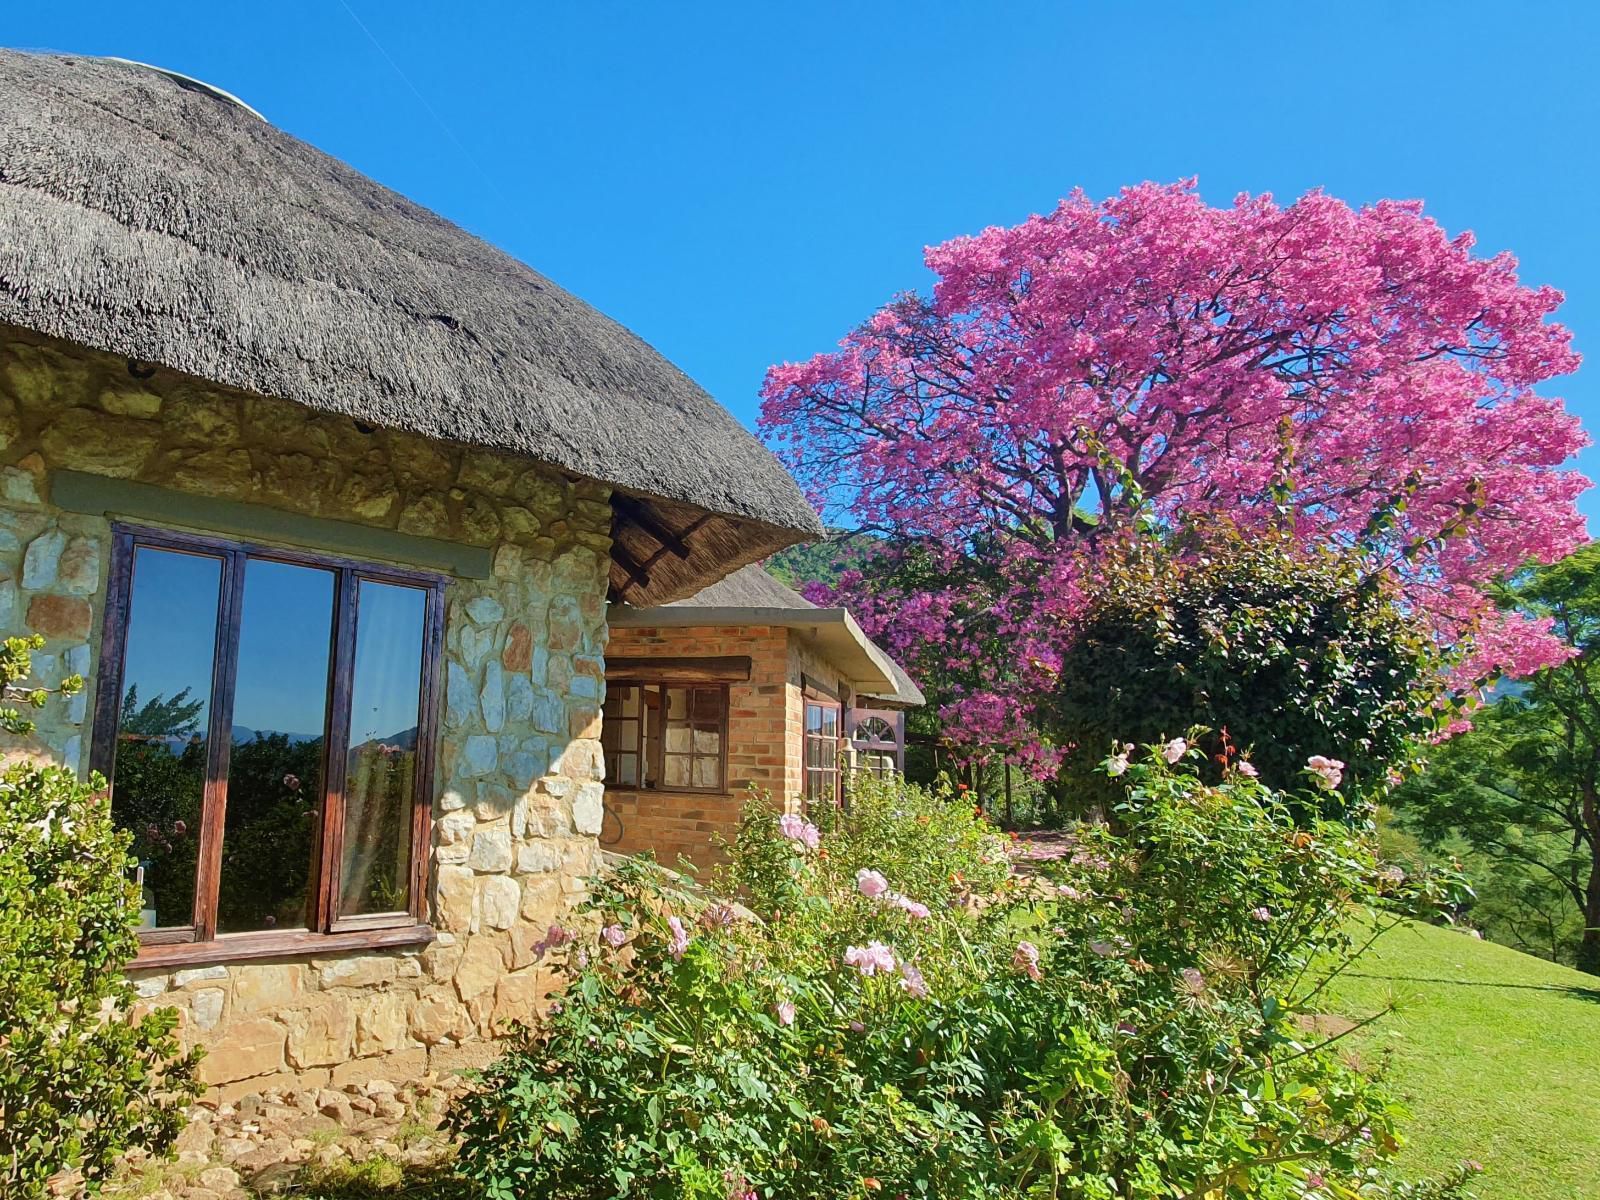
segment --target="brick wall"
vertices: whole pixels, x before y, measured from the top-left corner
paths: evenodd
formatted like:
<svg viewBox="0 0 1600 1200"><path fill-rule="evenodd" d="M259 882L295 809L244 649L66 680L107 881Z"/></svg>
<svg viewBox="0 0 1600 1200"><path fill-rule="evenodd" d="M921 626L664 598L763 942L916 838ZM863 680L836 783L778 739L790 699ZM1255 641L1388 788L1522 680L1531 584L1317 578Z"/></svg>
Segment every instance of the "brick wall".
<svg viewBox="0 0 1600 1200"><path fill-rule="evenodd" d="M784 628L742 626L689 628L646 627L613 629L606 654L617 657L703 657L750 656L752 664L750 681L729 685L728 791L716 794L608 787L601 841L607 849L630 854L651 850L664 865L673 866L683 857L703 868L715 861L714 836L732 839L751 786L769 793L776 805L796 808L802 787L803 675L839 689L839 674L799 634Z"/></svg>
<svg viewBox="0 0 1600 1200"><path fill-rule="evenodd" d="M601 842L607 849L630 854L652 849L660 862L673 867L682 855L702 867L713 861L712 835L731 837L751 786L767 791L778 801L794 794L787 744L788 724L788 673L787 630L764 627L708 627L704 628L613 628L607 656L650 657L705 656L748 656L752 661L750 680L729 684L727 793L714 793L608 788Z"/></svg>

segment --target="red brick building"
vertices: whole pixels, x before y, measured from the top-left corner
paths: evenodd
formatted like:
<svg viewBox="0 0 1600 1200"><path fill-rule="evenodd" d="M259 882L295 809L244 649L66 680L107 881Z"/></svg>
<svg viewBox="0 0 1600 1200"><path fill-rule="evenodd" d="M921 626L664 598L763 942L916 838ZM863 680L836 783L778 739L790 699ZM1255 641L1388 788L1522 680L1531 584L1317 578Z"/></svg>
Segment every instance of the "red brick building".
<svg viewBox="0 0 1600 1200"><path fill-rule="evenodd" d="M714 858L714 835L731 837L751 787L786 807L839 799L853 771L898 772L904 763L904 710L924 700L914 681L864 634L845 609L816 607L753 564L686 599L655 607L610 606L603 730L606 788L601 845L627 854L650 850L668 866L685 857L702 866Z"/></svg>

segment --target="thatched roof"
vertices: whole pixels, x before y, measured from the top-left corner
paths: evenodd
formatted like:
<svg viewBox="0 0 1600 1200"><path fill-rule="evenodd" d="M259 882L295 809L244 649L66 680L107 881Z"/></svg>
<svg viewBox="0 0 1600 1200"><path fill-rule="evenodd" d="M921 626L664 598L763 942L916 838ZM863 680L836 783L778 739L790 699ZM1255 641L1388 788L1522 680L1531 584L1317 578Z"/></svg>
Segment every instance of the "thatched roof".
<svg viewBox="0 0 1600 1200"><path fill-rule="evenodd" d="M0 52L0 323L262 395L281 397L369 423L513 453L612 484L623 493L613 585L619 593L644 601L669 600L786 544L822 533L816 517L779 463L705 392L639 338L518 261L261 119L222 93L147 67L114 60Z"/></svg>
<svg viewBox="0 0 1600 1200"><path fill-rule="evenodd" d="M607 619L613 627L697 628L715 626L763 626L795 629L811 637L832 663L848 676L858 691L857 702L866 706L916 707L926 702L922 691L900 665L862 631L846 609L818 607L774 577L757 563L744 567L687 598L652 607L612 604Z"/></svg>

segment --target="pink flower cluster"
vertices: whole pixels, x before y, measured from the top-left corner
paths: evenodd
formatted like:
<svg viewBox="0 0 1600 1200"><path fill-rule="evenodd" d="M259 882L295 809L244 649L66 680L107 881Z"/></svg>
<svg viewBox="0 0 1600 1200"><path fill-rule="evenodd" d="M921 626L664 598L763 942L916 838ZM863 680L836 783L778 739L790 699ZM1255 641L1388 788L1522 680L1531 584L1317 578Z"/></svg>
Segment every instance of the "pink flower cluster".
<svg viewBox="0 0 1600 1200"><path fill-rule="evenodd" d="M864 977L899 972L901 988L914 997L924 998L930 993L922 972L910 961L898 959L892 948L874 939L865 946L849 946L842 957L844 965L853 967Z"/></svg>
<svg viewBox="0 0 1600 1200"><path fill-rule="evenodd" d="M870 977L880 972L890 972L895 969L897 960L891 948L880 941L872 940L865 946L849 946L843 956L844 965L854 967L865 977Z"/></svg>
<svg viewBox="0 0 1600 1200"><path fill-rule="evenodd" d="M880 899L884 902L902 910L914 918L925 919L931 915L927 906L890 888L886 877L876 870L862 868L857 872L856 883L858 892L867 899Z"/></svg>
<svg viewBox="0 0 1600 1200"><path fill-rule="evenodd" d="M680 918L674 915L668 917L667 923L670 931L669 946L669 951L674 960L681 960L689 945L690 938Z"/></svg>
<svg viewBox="0 0 1600 1200"><path fill-rule="evenodd" d="M1342 781L1345 762L1320 755L1314 755L1307 759L1306 769L1317 777L1320 784L1330 790L1337 789Z"/></svg>
<svg viewBox="0 0 1600 1200"><path fill-rule="evenodd" d="M819 829L812 823L797 815L785 814L779 817L779 828L784 837L799 844L809 850L816 850L820 845L821 837Z"/></svg>

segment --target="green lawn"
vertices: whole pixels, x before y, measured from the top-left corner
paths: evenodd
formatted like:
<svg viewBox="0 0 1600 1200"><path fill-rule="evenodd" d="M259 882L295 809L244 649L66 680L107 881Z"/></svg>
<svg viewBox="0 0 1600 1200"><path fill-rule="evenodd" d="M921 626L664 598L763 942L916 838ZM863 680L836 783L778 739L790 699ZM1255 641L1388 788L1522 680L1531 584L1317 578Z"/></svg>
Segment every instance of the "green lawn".
<svg viewBox="0 0 1600 1200"><path fill-rule="evenodd" d="M1393 997L1401 1010L1352 1038L1369 1061L1393 1050L1393 1081L1414 1114L1407 1152L1411 1174L1428 1173L1471 1158L1487 1169L1474 1188L1484 1200L1595 1200L1600 1197L1600 980L1448 929L1406 924L1389 933L1336 984L1329 1010L1356 1019L1379 1009Z"/></svg>

